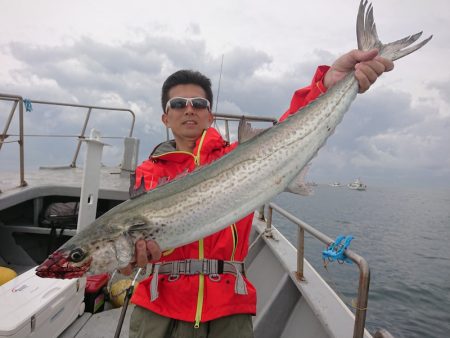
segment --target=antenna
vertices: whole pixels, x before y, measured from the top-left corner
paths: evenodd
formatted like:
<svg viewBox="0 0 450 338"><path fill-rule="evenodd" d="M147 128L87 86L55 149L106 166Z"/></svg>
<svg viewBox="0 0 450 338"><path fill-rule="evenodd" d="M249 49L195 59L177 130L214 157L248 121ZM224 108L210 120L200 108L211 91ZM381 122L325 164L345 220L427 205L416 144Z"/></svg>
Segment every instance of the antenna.
<svg viewBox="0 0 450 338"><path fill-rule="evenodd" d="M217 95L216 104L215 113L219 112L218 111L218 106L220 90L221 81L223 66L224 54L222 54L222 56L220 72L218 86Z"/></svg>

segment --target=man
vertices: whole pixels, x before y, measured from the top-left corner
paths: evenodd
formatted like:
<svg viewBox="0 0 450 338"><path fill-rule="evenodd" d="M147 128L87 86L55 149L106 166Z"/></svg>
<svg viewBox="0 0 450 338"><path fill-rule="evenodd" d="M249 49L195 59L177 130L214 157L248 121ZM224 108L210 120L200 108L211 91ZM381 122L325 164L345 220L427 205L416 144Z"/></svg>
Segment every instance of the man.
<svg viewBox="0 0 450 338"><path fill-rule="evenodd" d="M140 240L136 244L136 265L143 267L150 261L157 264L152 266L152 275L140 283L131 300L135 305L130 324L130 337L253 337L252 321L251 316L256 314L256 290L246 278L243 263L248 251L248 243L253 213L222 231L190 244L161 253L156 242ZM173 179L202 165L208 164L233 150L238 144L228 144L211 125L213 118L211 111L213 100L210 80L198 72L182 70L170 75L162 86L162 122L173 131L174 140L158 145L147 160L136 169L132 192L153 189L159 184ZM299 90L294 94L290 107L280 120L294 113L331 87L348 73L354 69L361 93L366 91L382 73L393 69L393 63L377 56L377 50L366 52L354 50L337 59L331 67L322 66L318 68L310 86ZM201 264L204 273L198 274L194 266Z"/></svg>

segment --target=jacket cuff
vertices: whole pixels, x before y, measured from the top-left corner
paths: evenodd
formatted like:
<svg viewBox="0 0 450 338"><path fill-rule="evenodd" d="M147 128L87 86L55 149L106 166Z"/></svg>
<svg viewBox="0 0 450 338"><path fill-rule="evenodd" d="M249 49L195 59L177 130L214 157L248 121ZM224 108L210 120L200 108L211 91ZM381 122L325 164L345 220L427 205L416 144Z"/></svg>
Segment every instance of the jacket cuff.
<svg viewBox="0 0 450 338"><path fill-rule="evenodd" d="M327 91L327 89L323 82L325 75L330 68L331 67L322 65L318 67L309 86L300 89L295 92L292 98L289 109L282 115L279 121L281 122L291 115L297 112L301 108L305 106L310 102L314 100L319 96Z"/></svg>
<svg viewBox="0 0 450 338"><path fill-rule="evenodd" d="M328 71L330 68L330 66L322 65L318 67L315 74L313 78L313 82L322 95L323 94L327 91L327 88L325 86L323 80L324 82L325 75Z"/></svg>

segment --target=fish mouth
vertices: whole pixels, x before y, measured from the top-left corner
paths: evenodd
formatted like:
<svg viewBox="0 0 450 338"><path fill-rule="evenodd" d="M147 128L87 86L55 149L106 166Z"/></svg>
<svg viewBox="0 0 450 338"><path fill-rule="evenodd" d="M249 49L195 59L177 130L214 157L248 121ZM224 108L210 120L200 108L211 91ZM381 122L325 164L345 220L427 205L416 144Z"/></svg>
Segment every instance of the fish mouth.
<svg viewBox="0 0 450 338"><path fill-rule="evenodd" d="M88 271L92 261L92 257L90 257L81 264L75 265L67 259L68 255L60 251L57 251L51 255L40 265L36 269L36 275L43 278L69 279L82 277Z"/></svg>

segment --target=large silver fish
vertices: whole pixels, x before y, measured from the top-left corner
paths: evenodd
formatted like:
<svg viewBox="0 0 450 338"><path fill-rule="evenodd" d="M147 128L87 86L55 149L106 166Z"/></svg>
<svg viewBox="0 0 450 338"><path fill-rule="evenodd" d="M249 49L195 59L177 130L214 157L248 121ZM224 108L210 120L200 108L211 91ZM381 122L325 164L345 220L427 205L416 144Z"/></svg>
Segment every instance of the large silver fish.
<svg viewBox="0 0 450 338"><path fill-rule="evenodd" d="M352 72L312 103L285 121L240 144L237 149L211 164L173 181L160 186L137 198L126 201L103 215L67 242L38 267L36 273L42 277L65 278L79 277L87 273L101 273L125 266L133 259L136 241L141 238L152 239L164 250L190 243L220 230L245 216L286 189L324 144L342 119L358 92L358 84ZM357 20L357 30L358 48L362 50L379 49L381 56L391 60L396 60L419 49L429 41L431 37L415 45L411 46L420 37L421 33L387 44L382 44L378 38L374 21L372 6L361 0Z"/></svg>

